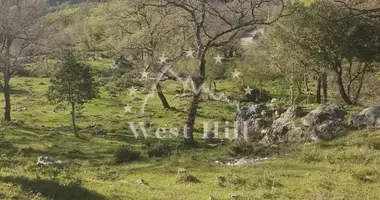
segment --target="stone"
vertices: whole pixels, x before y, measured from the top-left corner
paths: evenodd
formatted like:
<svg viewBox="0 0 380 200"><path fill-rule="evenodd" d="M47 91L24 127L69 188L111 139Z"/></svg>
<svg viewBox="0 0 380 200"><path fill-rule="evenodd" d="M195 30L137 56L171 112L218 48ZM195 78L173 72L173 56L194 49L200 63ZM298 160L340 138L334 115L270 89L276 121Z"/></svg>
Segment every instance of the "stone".
<svg viewBox="0 0 380 200"><path fill-rule="evenodd" d="M312 140L329 140L339 135L345 130L346 126L344 120L346 112L344 109L334 105L322 104L316 109L312 111L303 118L301 119L302 123L306 128L304 135L308 138Z"/></svg>
<svg viewBox="0 0 380 200"><path fill-rule="evenodd" d="M239 140L242 136L246 139L248 139L244 137L246 136L251 139L255 140L261 139L263 136L261 130L265 128L267 124L266 120L264 119L266 116L261 115L267 113L269 109L268 107L262 104L252 106L248 107L242 107L237 113L235 118L236 124L236 128L239 135ZM244 130L246 125L247 130L246 135Z"/></svg>
<svg viewBox="0 0 380 200"><path fill-rule="evenodd" d="M266 129L263 133L265 135L260 142L262 144L289 143L287 142L305 142L317 140L328 140L333 138L337 136L342 133L345 128L344 118L345 110L334 105L324 104L312 111L304 117L298 118L303 115L300 109L295 106L290 107L285 114L281 117L273 121L272 125Z"/></svg>
<svg viewBox="0 0 380 200"><path fill-rule="evenodd" d="M188 171L184 168L179 168L177 173L180 174L186 174L187 172Z"/></svg>
<svg viewBox="0 0 380 200"><path fill-rule="evenodd" d="M229 195L230 199L238 199L239 197L239 195L237 194L232 193L230 194Z"/></svg>
<svg viewBox="0 0 380 200"><path fill-rule="evenodd" d="M284 114L283 114L285 118L294 118L301 117L305 116L305 113L301 107L297 105L293 105L289 107Z"/></svg>
<svg viewBox="0 0 380 200"><path fill-rule="evenodd" d="M267 133L260 142L260 143L264 144L283 143L299 141L302 141L303 137L303 133L302 128L297 126L293 120L285 118L279 118L275 120L274 119L272 126L266 131Z"/></svg>
<svg viewBox="0 0 380 200"><path fill-rule="evenodd" d="M146 181L142 179L139 179L135 182L138 184L148 185L148 183Z"/></svg>
<svg viewBox="0 0 380 200"><path fill-rule="evenodd" d="M358 129L367 128L380 128L380 106L376 106L374 107L367 108L356 114L352 115L349 120L349 126L352 128Z"/></svg>
<svg viewBox="0 0 380 200"><path fill-rule="evenodd" d="M54 160L53 158L45 156L42 156L38 157L37 165L47 165L57 167L61 167L62 163L62 161L58 160Z"/></svg>
<svg viewBox="0 0 380 200"><path fill-rule="evenodd" d="M322 104L317 108L309 113L304 117L302 119L302 124L307 127L310 127L321 123L327 120L334 120L339 119L343 120L346 113L343 109L338 107L338 106L326 104Z"/></svg>
<svg viewBox="0 0 380 200"><path fill-rule="evenodd" d="M13 108L12 111L16 111L19 112L23 111L27 111L29 109L27 107L23 107L17 106Z"/></svg>

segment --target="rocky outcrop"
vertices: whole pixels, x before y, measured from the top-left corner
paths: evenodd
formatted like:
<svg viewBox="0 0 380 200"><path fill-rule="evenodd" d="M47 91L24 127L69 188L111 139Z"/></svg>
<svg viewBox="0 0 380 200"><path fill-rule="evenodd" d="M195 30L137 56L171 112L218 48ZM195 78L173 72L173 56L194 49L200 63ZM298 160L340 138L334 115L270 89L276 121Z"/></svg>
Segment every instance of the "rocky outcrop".
<svg viewBox="0 0 380 200"><path fill-rule="evenodd" d="M380 106L374 106L376 107L371 107L363 110L359 113L351 116L349 122L349 126L352 128L360 129L365 128L380 128Z"/></svg>
<svg viewBox="0 0 380 200"><path fill-rule="evenodd" d="M255 139L259 139L263 137L263 135L262 130L266 128L268 122L265 118L265 115L268 115L269 108L262 104L258 104L260 105L256 105L248 107L244 107L239 110L236 116L236 128L239 135L239 136L243 137L247 136L248 138Z"/></svg>
<svg viewBox="0 0 380 200"><path fill-rule="evenodd" d="M300 106L296 105L293 105L289 107L283 115L284 118L294 118L306 116L304 115L306 114Z"/></svg>
<svg viewBox="0 0 380 200"><path fill-rule="evenodd" d="M268 112L272 112L263 105L242 108L237 115L238 133L242 133L244 129L244 123L246 123L246 127L249 139L265 144L295 142L302 142L316 140L326 140L334 138L343 132L346 126L345 127L344 117L346 112L341 108L334 105L324 104L307 114L303 111L301 107L294 105L288 108L285 113L278 118L272 117L265 117L261 114L266 108Z"/></svg>

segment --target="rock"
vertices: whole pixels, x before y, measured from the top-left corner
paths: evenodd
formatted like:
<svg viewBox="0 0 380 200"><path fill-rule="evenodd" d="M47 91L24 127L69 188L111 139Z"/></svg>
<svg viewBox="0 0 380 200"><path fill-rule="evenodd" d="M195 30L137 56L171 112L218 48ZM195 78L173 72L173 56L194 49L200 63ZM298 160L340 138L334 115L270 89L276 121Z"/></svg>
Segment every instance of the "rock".
<svg viewBox="0 0 380 200"><path fill-rule="evenodd" d="M322 139L323 140L328 140L333 138L337 136L342 133L346 126L345 127L344 117L346 113L344 109L334 105L322 104L322 105L308 114L301 120L303 125L306 127L304 134L306 137L312 140Z"/></svg>
<svg viewBox="0 0 380 200"><path fill-rule="evenodd" d="M50 157L49 157L42 156L38 157L37 165L47 165L57 167L61 167L62 165L62 161L58 160L54 160L54 159Z"/></svg>
<svg viewBox="0 0 380 200"><path fill-rule="evenodd" d="M277 104L278 103L278 99L274 98L271 99L271 104Z"/></svg>
<svg viewBox="0 0 380 200"><path fill-rule="evenodd" d="M303 133L302 128L297 126L293 120L286 118L279 118L275 120L274 119L272 126L266 131L267 133L260 142L260 143L264 144L283 143L299 141L302 141L303 137Z"/></svg>
<svg viewBox="0 0 380 200"><path fill-rule="evenodd" d="M235 199L239 198L239 195L232 193L230 194L229 195L230 199Z"/></svg>
<svg viewBox="0 0 380 200"><path fill-rule="evenodd" d="M331 139L342 133L345 127L344 120L345 111L337 106L331 105L322 105L316 109L312 111L304 117L299 119L295 118L296 117L302 116L302 111L295 106L290 107L285 114L281 117L273 121L272 125L263 132L265 135L260 142L262 144L287 143L290 142L304 142L322 139L322 140L326 140Z"/></svg>
<svg viewBox="0 0 380 200"><path fill-rule="evenodd" d="M367 108L356 114L355 114L350 117L349 124L350 127L358 129L367 128L380 128L380 106L376 106L374 107Z"/></svg>
<svg viewBox="0 0 380 200"><path fill-rule="evenodd" d="M187 170L184 168L179 168L177 173L180 174L187 173Z"/></svg>
<svg viewBox="0 0 380 200"><path fill-rule="evenodd" d="M262 138L263 136L261 130L265 128L267 126L267 122L262 118L266 117L261 114L263 114L269 110L267 106L260 104L248 107L243 107L238 111L235 119L236 123L236 128L239 135L239 139L242 137L247 137L251 139L257 140ZM245 127L246 129L246 136L245 134Z"/></svg>
<svg viewBox="0 0 380 200"><path fill-rule="evenodd" d="M293 105L289 107L284 114L284 117L287 118L292 118L301 117L305 116L305 113L301 107L297 105Z"/></svg>
<svg viewBox="0 0 380 200"><path fill-rule="evenodd" d="M334 120L339 119L343 120L346 113L345 110L342 109L337 106L333 105L326 104L322 104L316 109L312 111L303 118L302 119L302 123L304 126L309 127L319 124L327 120Z"/></svg>
<svg viewBox="0 0 380 200"><path fill-rule="evenodd" d="M29 109L26 107L22 107L16 106L18 107L14 107L12 110L12 111L16 111L21 112L22 111L26 111Z"/></svg>
<svg viewBox="0 0 380 200"><path fill-rule="evenodd" d="M137 184L141 184L148 185L148 183L142 179L138 179L136 182Z"/></svg>
<svg viewBox="0 0 380 200"><path fill-rule="evenodd" d="M281 107L277 107L279 108L275 108L273 112L273 117L275 118L279 118L282 114L286 112L287 110Z"/></svg>

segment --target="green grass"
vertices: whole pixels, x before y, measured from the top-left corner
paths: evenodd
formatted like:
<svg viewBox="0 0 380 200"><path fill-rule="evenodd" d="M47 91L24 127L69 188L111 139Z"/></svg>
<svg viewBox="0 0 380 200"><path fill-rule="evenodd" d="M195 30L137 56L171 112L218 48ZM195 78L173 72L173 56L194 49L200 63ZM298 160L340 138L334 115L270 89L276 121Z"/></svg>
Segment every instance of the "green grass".
<svg viewBox="0 0 380 200"><path fill-rule="evenodd" d="M177 110L162 109L157 94L149 101L144 115L133 113L124 113L123 106L127 103L133 107L131 111L138 111L142 101L134 101L126 94L121 101L108 95L107 91L102 91L101 97L86 105L78 122L82 139L75 138L70 128L70 111L53 112L54 105L50 104L44 95L48 86L48 79L36 78L14 78L12 82L12 107L22 106L27 107L28 111L12 112L14 122L2 124L0 140L0 199L47 199L64 200L81 199L85 200L102 199L118 200L133 199L157 199L194 200L207 199L210 193L217 199L228 199L229 193L235 193L245 199L380 199L380 131L370 131L350 132L345 136L332 141L280 147L280 154L272 154L271 149L264 149L256 155L272 156L270 160L257 165L236 167L218 165L213 162L216 158L229 156L231 144L218 145L214 147L203 145L200 131L196 136L200 144L193 147L182 146L182 138L164 139L178 152L169 157L159 158L148 158L145 139L135 139L127 124L128 121L144 121L148 119L159 125L175 127L185 122L188 99L176 99L174 90L179 84L168 82L164 86L169 103ZM202 103L196 126L202 132L202 121L232 121L235 115L235 108L230 105L213 101ZM121 145L129 145L141 153L141 159L131 163L116 165L114 159L114 154ZM37 156L51 156L64 162L64 168L58 171L52 168L36 166ZM198 183L186 183L178 182L177 169L184 167L189 173L198 179ZM111 132L107 137L92 137L93 129L84 128L93 123L99 123ZM234 87L230 84L221 84L217 88L222 92L228 93ZM148 185L134 183L139 179L145 180ZM150 143L158 143L159 139L151 138ZM305 105L309 110L316 105ZM350 108L355 113L359 108ZM143 98L143 94L138 93L138 97Z"/></svg>

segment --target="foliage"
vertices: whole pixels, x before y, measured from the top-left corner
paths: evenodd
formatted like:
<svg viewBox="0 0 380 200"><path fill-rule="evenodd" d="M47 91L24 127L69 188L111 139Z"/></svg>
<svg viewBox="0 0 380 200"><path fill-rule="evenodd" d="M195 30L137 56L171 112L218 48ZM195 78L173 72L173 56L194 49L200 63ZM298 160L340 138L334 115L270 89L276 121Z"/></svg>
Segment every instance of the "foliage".
<svg viewBox="0 0 380 200"><path fill-rule="evenodd" d="M273 43L274 47L275 65L282 67L284 71L291 72L291 77L304 77L305 74L311 71L319 76L329 72L333 73L336 77L336 83L340 94L345 103L350 104L357 104L362 88L363 83L366 79L368 73L374 69L375 63L379 61L380 38L378 36L380 32L378 21L365 15L351 16L351 12L338 4L327 1L318 1L307 7L300 7L298 11L289 18L283 20L277 27L277 29L273 35L275 39ZM300 75L294 74L294 72L301 73Z"/></svg>
<svg viewBox="0 0 380 200"><path fill-rule="evenodd" d="M92 75L92 71L90 67L82 63L78 62L74 55L70 53L66 55L60 68L54 75L50 80L51 84L48 91L47 95L49 100L59 103L63 101L67 101L67 102L81 105L94 98L97 97L99 90L98 86L94 79Z"/></svg>

